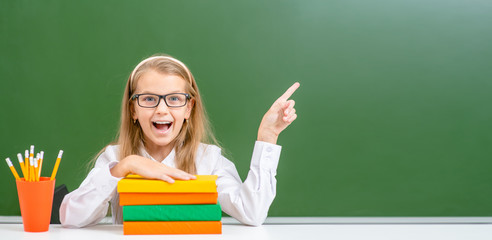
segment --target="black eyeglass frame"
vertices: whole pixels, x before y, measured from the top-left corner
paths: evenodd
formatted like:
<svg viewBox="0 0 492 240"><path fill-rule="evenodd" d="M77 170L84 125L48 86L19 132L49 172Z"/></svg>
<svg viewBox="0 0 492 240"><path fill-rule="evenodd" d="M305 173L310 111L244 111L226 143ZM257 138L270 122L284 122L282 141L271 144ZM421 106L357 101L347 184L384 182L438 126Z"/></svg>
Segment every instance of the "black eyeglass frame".
<svg viewBox="0 0 492 240"><path fill-rule="evenodd" d="M161 100L162 99L163 99L167 107L172 108L177 108L185 106L191 98L191 97L189 94L185 93L172 93L164 95L160 95L156 94L144 93L146 94L136 94L131 97L131 100L137 100L137 104L141 107L146 108L155 108L160 104ZM141 96L142 95L150 95L159 97L159 98L156 105L151 107L146 106L142 106L139 101L139 96ZM183 95L187 98L184 99L186 99L184 104L180 106L169 106L169 104L167 102L166 97L170 95Z"/></svg>

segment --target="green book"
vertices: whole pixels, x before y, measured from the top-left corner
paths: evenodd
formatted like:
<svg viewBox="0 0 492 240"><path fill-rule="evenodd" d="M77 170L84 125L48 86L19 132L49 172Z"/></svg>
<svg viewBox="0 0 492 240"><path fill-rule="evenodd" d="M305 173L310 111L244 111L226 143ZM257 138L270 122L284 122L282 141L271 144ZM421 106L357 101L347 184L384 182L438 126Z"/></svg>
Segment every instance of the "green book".
<svg viewBox="0 0 492 240"><path fill-rule="evenodd" d="M126 221L220 221L222 214L220 204L203 204L201 205L135 205L123 206L123 220Z"/></svg>

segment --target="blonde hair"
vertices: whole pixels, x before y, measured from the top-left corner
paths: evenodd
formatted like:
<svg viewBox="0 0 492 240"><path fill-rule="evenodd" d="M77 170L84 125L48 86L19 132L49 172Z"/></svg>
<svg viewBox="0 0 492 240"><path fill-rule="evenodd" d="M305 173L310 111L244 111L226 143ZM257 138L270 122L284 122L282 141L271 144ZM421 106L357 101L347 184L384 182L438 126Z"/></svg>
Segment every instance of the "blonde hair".
<svg viewBox="0 0 492 240"><path fill-rule="evenodd" d="M175 75L181 77L186 83L185 91L191 96L191 100L187 103L193 105L189 119L185 121L178 136L174 139L175 157L175 163L177 168L194 175L197 171L195 161L197 151L201 142L219 145L212 132L209 122L197 85L193 76L187 67L180 61L168 55L154 55L140 62L135 68L128 79L122 101L120 126L116 142L119 146L119 160L131 155L136 155L140 154L140 147L143 142L144 138L143 132L138 122L134 123L132 117L133 108L135 103L131 99L137 86L139 80L144 73L153 70L163 74ZM98 155L104 151L103 149Z"/></svg>

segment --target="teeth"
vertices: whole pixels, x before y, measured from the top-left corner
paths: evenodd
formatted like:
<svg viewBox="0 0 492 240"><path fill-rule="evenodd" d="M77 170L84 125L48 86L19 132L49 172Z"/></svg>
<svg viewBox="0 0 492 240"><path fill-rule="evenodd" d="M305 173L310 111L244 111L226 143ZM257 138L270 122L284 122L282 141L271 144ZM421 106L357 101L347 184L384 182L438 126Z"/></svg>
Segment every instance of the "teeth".
<svg viewBox="0 0 492 240"><path fill-rule="evenodd" d="M163 121L156 121L153 123L160 124L171 124L171 122Z"/></svg>

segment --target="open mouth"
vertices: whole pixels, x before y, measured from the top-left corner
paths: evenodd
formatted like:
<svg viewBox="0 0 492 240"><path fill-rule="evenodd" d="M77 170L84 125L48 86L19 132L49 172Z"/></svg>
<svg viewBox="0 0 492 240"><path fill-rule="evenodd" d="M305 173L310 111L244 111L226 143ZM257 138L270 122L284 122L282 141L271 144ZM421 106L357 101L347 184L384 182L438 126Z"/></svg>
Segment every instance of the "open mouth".
<svg viewBox="0 0 492 240"><path fill-rule="evenodd" d="M156 122L152 122L155 128L156 128L161 131L166 131L172 126L172 122L162 121L154 121Z"/></svg>

